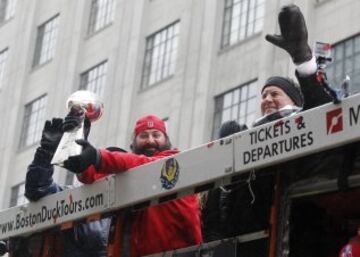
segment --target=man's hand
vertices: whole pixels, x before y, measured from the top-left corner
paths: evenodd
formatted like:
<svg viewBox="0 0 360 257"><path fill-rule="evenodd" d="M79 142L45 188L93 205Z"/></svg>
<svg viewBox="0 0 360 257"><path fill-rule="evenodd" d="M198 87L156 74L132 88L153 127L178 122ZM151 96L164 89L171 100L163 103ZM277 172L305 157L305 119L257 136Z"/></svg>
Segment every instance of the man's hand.
<svg viewBox="0 0 360 257"><path fill-rule="evenodd" d="M64 163L64 167L70 171L77 174L81 173L86 170L89 166L94 165L95 165L95 169L96 168L100 166L100 154L98 150L91 145L88 141L82 139L76 140L76 143L84 147L80 155L70 156Z"/></svg>
<svg viewBox="0 0 360 257"><path fill-rule="evenodd" d="M90 132L91 124L88 118L84 115L79 115L78 113L70 111L66 117L65 118L62 127L63 132L68 132L73 130L77 127L80 127L82 122L84 121L84 138L87 139Z"/></svg>
<svg viewBox="0 0 360 257"><path fill-rule="evenodd" d="M305 20L298 6L294 5L289 5L284 7L283 7L279 14L278 19L281 35L266 35L266 40L275 45L283 49L289 53L293 60L294 64L300 64L310 60L312 58L312 54L311 49L308 44L308 34L306 25Z"/></svg>
<svg viewBox="0 0 360 257"><path fill-rule="evenodd" d="M52 121L47 120L43 129L42 133L42 137L40 143L40 144L43 149L53 153L54 152L55 152L63 134L62 129L63 120L59 118L53 118Z"/></svg>

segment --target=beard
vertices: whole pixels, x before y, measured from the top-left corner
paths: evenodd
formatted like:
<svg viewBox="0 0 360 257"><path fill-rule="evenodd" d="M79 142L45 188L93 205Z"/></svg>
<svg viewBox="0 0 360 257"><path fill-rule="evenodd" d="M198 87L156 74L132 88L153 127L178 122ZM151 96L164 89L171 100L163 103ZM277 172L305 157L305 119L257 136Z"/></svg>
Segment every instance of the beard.
<svg viewBox="0 0 360 257"><path fill-rule="evenodd" d="M166 142L162 145L160 145L157 143L146 144L141 146L138 146L136 143L135 138L131 146L132 151L133 153L141 155L141 154L149 157L153 156L156 152L159 152L172 149L171 148L171 144L168 138L166 138Z"/></svg>

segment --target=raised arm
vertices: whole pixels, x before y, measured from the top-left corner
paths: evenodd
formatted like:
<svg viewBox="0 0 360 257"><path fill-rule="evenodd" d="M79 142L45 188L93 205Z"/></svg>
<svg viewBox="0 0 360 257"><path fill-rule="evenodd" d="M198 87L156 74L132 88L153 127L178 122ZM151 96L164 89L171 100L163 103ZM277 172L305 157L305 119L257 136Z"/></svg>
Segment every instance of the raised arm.
<svg viewBox="0 0 360 257"><path fill-rule="evenodd" d="M46 121L44 128L42 132L42 136L40 144L35 153L34 158L32 162L28 167L25 183L25 196L31 201L35 201L47 195L52 194L58 192L63 189L55 183L52 178L53 172L53 168L50 163L53 155L61 138L62 134L62 119L53 118L52 121Z"/></svg>
<svg viewBox="0 0 360 257"><path fill-rule="evenodd" d="M292 4L283 7L278 16L278 21L280 28L281 35L266 35L266 40L274 45L287 51L292 59L296 67L296 75L298 79L304 99L304 104L303 108L304 110L312 108L332 101L332 97L327 93L317 78L317 67L316 60L312 53L311 49L308 43L308 32L304 17L299 7Z"/></svg>

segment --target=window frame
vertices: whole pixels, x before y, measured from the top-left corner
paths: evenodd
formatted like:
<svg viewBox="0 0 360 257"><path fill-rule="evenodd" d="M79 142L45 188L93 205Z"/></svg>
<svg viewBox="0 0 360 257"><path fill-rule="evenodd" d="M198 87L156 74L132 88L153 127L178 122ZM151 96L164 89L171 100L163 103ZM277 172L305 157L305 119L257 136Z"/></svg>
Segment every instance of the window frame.
<svg viewBox="0 0 360 257"><path fill-rule="evenodd" d="M231 89L214 97L214 113L212 135L212 139L218 138L218 133L221 126L225 121L235 120L241 124L245 124L249 127L255 120L257 112L258 94L257 92L258 88L258 79L256 78L243 83L238 86ZM225 97L231 93L231 100L230 104L225 106ZM226 110L230 110L230 118L223 120L224 111L228 111ZM238 91L237 101L234 101L234 95ZM237 107L235 118L233 116L233 110ZM242 95L246 87L246 94L245 99ZM241 110L241 105L245 105L245 110ZM255 106L251 110L251 105ZM254 119L250 120L252 116ZM245 119L244 121L240 119Z"/></svg>
<svg viewBox="0 0 360 257"><path fill-rule="evenodd" d="M33 58L32 67L35 68L43 65L49 62L53 59L55 55L58 37L59 25L59 20L60 14L58 13L37 27L37 32L36 36L34 54ZM47 42L46 46L44 43Z"/></svg>
<svg viewBox="0 0 360 257"><path fill-rule="evenodd" d="M103 96L107 80L108 64L108 60L106 59L99 63L86 70L80 74L80 78L79 89L82 90L88 90L100 96ZM91 72L96 72L96 77L90 80L89 77L91 77ZM94 84L95 90L89 88L89 84L90 84L95 81L95 86ZM99 74L99 69L103 69L100 71L103 73Z"/></svg>
<svg viewBox="0 0 360 257"><path fill-rule="evenodd" d="M87 29L87 35L90 36L94 34L111 25L114 20L116 8L116 1L114 0L92 0L90 4L90 12ZM105 2L104 6L98 6L100 1ZM100 16L99 13L104 15Z"/></svg>
<svg viewBox="0 0 360 257"><path fill-rule="evenodd" d="M6 65L8 56L9 48L7 47L0 51L0 93L5 83ZM3 56L4 55L6 56Z"/></svg>
<svg viewBox="0 0 360 257"><path fill-rule="evenodd" d="M332 45L332 51L331 55L333 60L326 68L327 76L328 80L333 88L340 89L342 83L346 75L350 75L350 83L351 85L350 90L352 94L360 92L360 81L357 79L352 79L358 77L360 80L360 33L351 36ZM347 45L351 44L351 51L347 54ZM347 71L347 66L351 66L350 71ZM338 55L341 50L341 56ZM338 59L336 58L341 57ZM339 74L336 73L339 72Z"/></svg>
<svg viewBox="0 0 360 257"><path fill-rule="evenodd" d="M142 71L141 76L141 89L144 90L153 86L166 80L175 74L179 46L180 24L180 20L177 20L146 37L145 48ZM154 64L155 56L158 61ZM157 36L164 38L157 39ZM163 36L162 32L167 35ZM158 52L157 56L154 54ZM151 78L155 76L153 80Z"/></svg>
<svg viewBox="0 0 360 257"><path fill-rule="evenodd" d="M16 7L17 3L17 0L0 0L0 24L3 23L4 23L11 19L15 16Z"/></svg>
<svg viewBox="0 0 360 257"><path fill-rule="evenodd" d="M25 204L29 202L25 196L25 182L21 182L21 183L15 185L11 187L11 191L9 207L13 207L19 205ZM20 190L21 189L23 190L22 194L19 194ZM20 203L19 201L20 199Z"/></svg>
<svg viewBox="0 0 360 257"><path fill-rule="evenodd" d="M221 49L227 48L243 41L257 34L261 33L264 24L265 10L266 0L224 0L224 5L222 26L221 41ZM234 10L234 6L239 6L240 10L238 16ZM233 25L236 20L238 28L234 30L235 25ZM236 39L232 40L232 35L235 35ZM261 10L260 14L258 16L258 10ZM243 8L247 10L243 13ZM255 3L251 6L250 3Z"/></svg>
<svg viewBox="0 0 360 257"><path fill-rule="evenodd" d="M39 142L41 138L41 134L43 126L45 119L47 103L47 94L44 94L27 103L24 107L24 113L22 121L22 125L20 134L19 147L20 150L25 148L30 147ZM34 106L37 102L39 106L33 111ZM34 139L29 140L30 135Z"/></svg>

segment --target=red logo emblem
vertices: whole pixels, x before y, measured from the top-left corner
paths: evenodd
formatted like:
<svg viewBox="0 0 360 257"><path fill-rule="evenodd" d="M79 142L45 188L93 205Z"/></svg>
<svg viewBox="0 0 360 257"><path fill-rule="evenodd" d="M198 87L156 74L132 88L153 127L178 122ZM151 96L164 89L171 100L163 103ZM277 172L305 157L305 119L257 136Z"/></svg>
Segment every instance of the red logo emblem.
<svg viewBox="0 0 360 257"><path fill-rule="evenodd" d="M327 112L326 116L327 130L327 134L331 134L339 132L343 130L343 117L342 108L337 108L337 109Z"/></svg>
<svg viewBox="0 0 360 257"><path fill-rule="evenodd" d="M152 121L148 121L147 124L148 129L149 128L153 128L154 126L154 122Z"/></svg>

